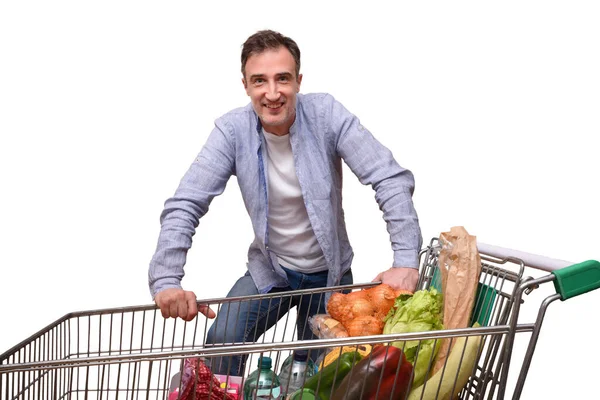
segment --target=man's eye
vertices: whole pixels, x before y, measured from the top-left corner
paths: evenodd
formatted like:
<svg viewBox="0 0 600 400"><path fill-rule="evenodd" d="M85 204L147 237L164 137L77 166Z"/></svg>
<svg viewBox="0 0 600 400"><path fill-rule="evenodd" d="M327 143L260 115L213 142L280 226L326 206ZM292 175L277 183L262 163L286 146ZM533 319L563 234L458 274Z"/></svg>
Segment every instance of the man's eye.
<svg viewBox="0 0 600 400"><path fill-rule="evenodd" d="M280 78L279 76L279 81L285 82L289 81L289 78L286 76L281 76Z"/></svg>
<svg viewBox="0 0 600 400"><path fill-rule="evenodd" d="M259 85L264 83L264 80L259 78L260 79L255 79L254 82L255 85Z"/></svg>

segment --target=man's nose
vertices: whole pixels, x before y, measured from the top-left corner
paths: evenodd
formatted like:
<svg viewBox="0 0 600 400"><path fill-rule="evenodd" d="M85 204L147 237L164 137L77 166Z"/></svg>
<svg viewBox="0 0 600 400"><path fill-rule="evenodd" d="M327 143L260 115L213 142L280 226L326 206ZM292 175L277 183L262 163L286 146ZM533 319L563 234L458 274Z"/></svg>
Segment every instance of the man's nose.
<svg viewBox="0 0 600 400"><path fill-rule="evenodd" d="M279 99L280 95L277 83L273 82L272 82L268 84L267 91L265 95L268 101L275 101Z"/></svg>

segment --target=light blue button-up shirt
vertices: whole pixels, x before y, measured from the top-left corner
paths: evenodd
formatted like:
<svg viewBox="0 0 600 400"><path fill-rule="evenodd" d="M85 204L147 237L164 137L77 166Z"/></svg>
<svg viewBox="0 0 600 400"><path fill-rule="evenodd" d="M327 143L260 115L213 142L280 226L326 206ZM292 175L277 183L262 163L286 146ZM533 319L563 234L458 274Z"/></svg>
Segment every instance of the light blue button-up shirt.
<svg viewBox="0 0 600 400"><path fill-rule="evenodd" d="M338 285L341 277L351 266L353 251L348 239L342 208L342 159L363 184L371 185L387 226L394 255L393 266L418 267L418 253L423 242L417 216L412 200L415 179L410 171L399 166L388 149L380 143L360 124L359 120L329 94L297 94L296 119L290 129L290 138L296 171L310 222L328 265L328 286ZM267 217L268 213L268 201L265 139L261 133L261 124L250 103L246 107L235 109L215 121L215 127L201 151L183 178L173 197L167 200L161 216L161 228L156 251L149 266L149 285L152 296L164 289L181 287L187 252L192 244L192 237L201 217L206 213L213 198L223 192L230 177L236 175L245 205L251 219L255 237L249 249L247 267L260 293L266 293L274 287L287 287L286 275L277 261L277 256L269 248Z"/></svg>

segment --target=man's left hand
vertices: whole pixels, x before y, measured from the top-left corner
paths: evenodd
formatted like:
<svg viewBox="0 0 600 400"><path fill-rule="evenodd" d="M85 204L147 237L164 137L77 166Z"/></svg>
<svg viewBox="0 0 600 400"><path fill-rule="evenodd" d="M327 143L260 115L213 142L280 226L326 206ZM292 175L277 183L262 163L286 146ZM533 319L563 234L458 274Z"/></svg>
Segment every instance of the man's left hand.
<svg viewBox="0 0 600 400"><path fill-rule="evenodd" d="M378 274L373 280L373 282L380 281L390 286L395 290L407 290L413 292L415 291L419 277L419 272L417 268L407 267L393 267Z"/></svg>

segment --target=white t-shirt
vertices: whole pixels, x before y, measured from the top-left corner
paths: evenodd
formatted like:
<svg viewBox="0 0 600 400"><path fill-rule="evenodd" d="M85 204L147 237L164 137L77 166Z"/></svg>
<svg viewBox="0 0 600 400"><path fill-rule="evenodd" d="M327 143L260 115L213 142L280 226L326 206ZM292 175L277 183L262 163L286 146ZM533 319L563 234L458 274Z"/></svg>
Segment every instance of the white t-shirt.
<svg viewBox="0 0 600 400"><path fill-rule="evenodd" d="M295 168L289 135L279 136L267 132L263 130L263 134L266 140L267 146L268 205L269 209L268 217L269 233L269 248L277 254L280 264L289 269L309 273L322 271L327 269L326 260L312 228L305 206Z"/></svg>

